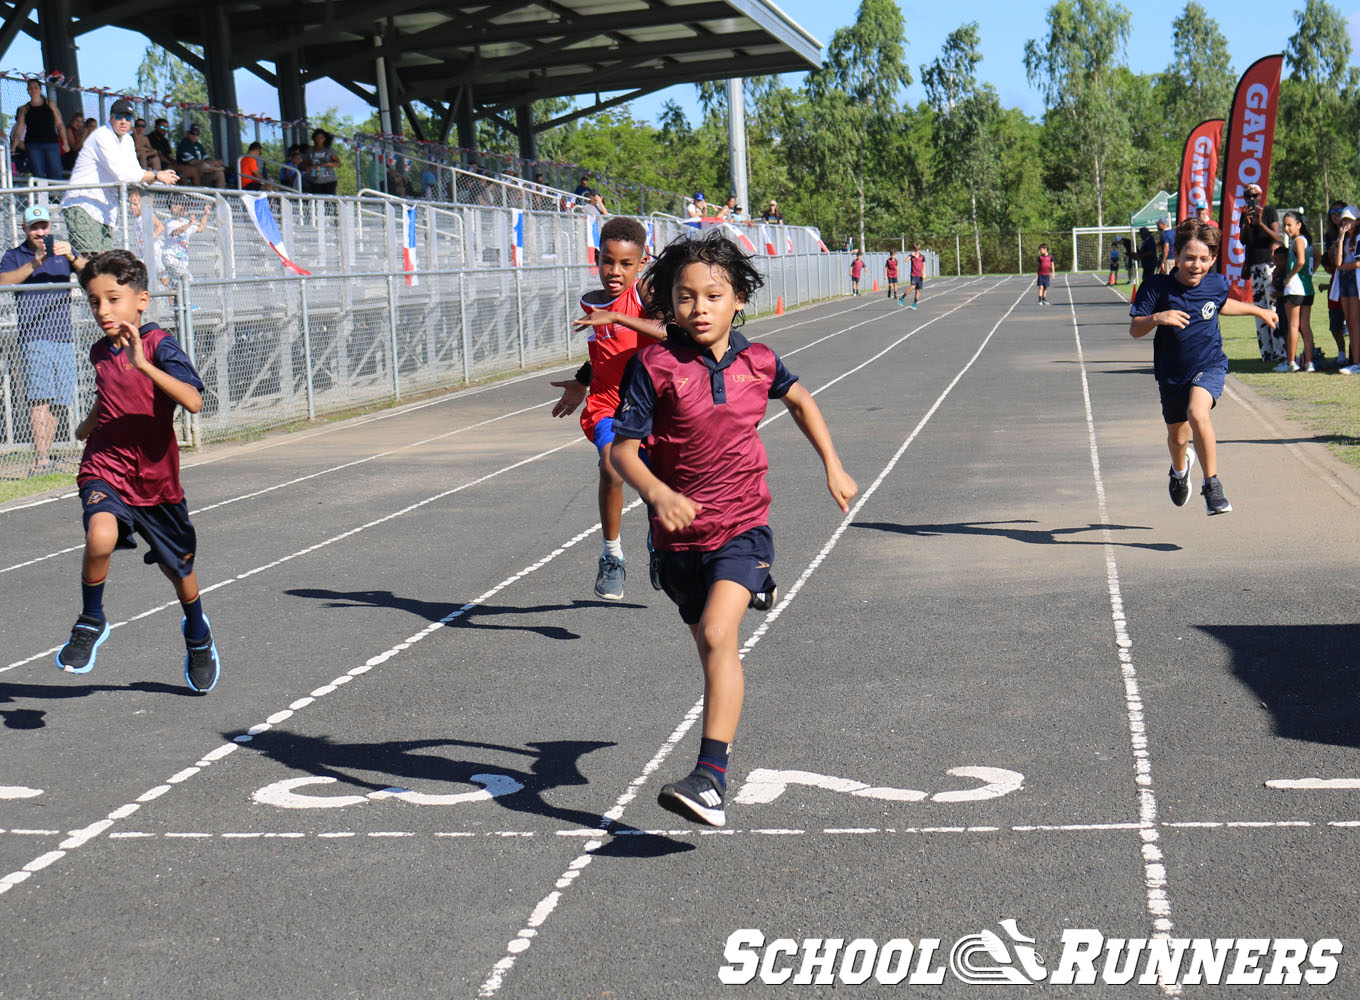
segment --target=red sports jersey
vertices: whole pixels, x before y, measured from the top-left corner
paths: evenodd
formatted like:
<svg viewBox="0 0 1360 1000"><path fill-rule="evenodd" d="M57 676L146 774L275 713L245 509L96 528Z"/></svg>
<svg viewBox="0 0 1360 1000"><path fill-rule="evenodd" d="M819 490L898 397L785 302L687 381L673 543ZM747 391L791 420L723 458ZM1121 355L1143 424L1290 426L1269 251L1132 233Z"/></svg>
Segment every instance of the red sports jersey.
<svg viewBox="0 0 1360 1000"><path fill-rule="evenodd" d="M1053 272L1053 259L1051 255L1047 254L1042 254L1038 256L1038 269L1037 274L1041 276L1046 275L1051 275Z"/></svg>
<svg viewBox="0 0 1360 1000"><path fill-rule="evenodd" d="M594 441L595 426L603 418L613 416L620 402L620 386L627 363L638 349L640 334L625 326L611 323L593 328L587 340L593 374L589 394L581 415L581 425L587 439ZM638 318L648 315L638 293L638 286L635 282L613 302L606 304L588 301L589 293L581 298L580 303L584 316L602 309Z"/></svg>
<svg viewBox="0 0 1360 1000"><path fill-rule="evenodd" d="M887 260L885 266L885 272L887 277L894 280L898 278L899 270L898 260L894 257Z"/></svg>
<svg viewBox="0 0 1360 1000"><path fill-rule="evenodd" d="M94 367L98 404L96 423L85 448L78 474L79 485L98 478L113 487L130 507L182 502L184 495L179 476L179 454L173 422L176 403L133 367L128 349L115 350L107 336L90 347L90 360ZM151 323L140 329L144 353L159 368L202 391L203 385L191 362L170 334Z"/></svg>
<svg viewBox="0 0 1360 1000"><path fill-rule="evenodd" d="M923 253L915 254L909 256L911 273L912 278L924 278L925 256L924 252Z"/></svg>
<svg viewBox="0 0 1360 1000"><path fill-rule="evenodd" d="M863 261L861 258L857 258L851 263L850 272L851 276L856 279L860 278L865 266Z"/></svg>

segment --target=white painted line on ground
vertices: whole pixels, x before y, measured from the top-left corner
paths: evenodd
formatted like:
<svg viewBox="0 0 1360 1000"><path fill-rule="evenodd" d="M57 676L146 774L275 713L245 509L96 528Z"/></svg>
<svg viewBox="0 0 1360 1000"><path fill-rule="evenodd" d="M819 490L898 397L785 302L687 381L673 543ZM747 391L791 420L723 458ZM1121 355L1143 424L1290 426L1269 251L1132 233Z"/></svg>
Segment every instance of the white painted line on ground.
<svg viewBox="0 0 1360 1000"><path fill-rule="evenodd" d="M670 754L702 714L703 698L695 703L661 747L603 818L596 837L585 844L581 853L557 881L554 890L541 900L524 928L507 944L506 953L493 967L479 989L479 998L491 998L498 993L520 954L527 950L532 938L557 905L563 893L603 844L606 829L618 819L650 776ZM969 361L959 370L870 486L865 490L822 548L786 594L769 613L738 651L743 661L797 595L815 570L822 564L862 508L875 493L940 406L981 355L986 346L1026 292L1021 295L989 331ZM839 381L843 375L820 387L825 388ZM758 426L767 426L775 417L769 417ZM899 344L917 330L891 345ZM850 372L859 371L865 365L859 365ZM873 357L881 357L886 350Z"/></svg>
<svg viewBox="0 0 1360 1000"><path fill-rule="evenodd" d="M1353 790L1360 789L1360 779L1354 778L1321 778L1311 777L1298 779L1272 779L1265 782L1266 787L1275 789L1298 790Z"/></svg>
<svg viewBox="0 0 1360 1000"><path fill-rule="evenodd" d="M1067 290L1082 389L1091 468L1094 482L1106 569L1106 580L1117 656L1124 685L1126 708L1139 802L1139 814L1145 884L1145 904L1154 928L1154 939L1170 940L1173 929L1163 854L1159 845L1158 806L1152 779L1143 701L1132 654L1132 639L1128 630L1115 555L1114 540L1101 467L1088 378L1075 305L1071 298L1071 286L1064 275L1064 284ZM1163 993L1169 996L1181 996L1182 988L1176 983L1159 983Z"/></svg>

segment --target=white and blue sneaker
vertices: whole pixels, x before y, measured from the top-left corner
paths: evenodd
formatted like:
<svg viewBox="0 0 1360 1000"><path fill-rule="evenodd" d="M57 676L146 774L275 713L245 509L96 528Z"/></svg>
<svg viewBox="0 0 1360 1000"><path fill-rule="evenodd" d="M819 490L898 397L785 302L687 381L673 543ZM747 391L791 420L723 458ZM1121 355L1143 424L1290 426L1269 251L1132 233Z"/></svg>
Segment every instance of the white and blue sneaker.
<svg viewBox="0 0 1360 1000"><path fill-rule="evenodd" d="M220 676L221 667L219 655L211 631L210 623L205 616L204 620L210 630L201 640L191 641L186 637L186 655L184 665L185 678L189 687L197 693L207 693L214 688ZM187 625L187 618L182 620L181 629L183 633Z"/></svg>
<svg viewBox="0 0 1360 1000"><path fill-rule="evenodd" d="M680 781L664 785L658 794L658 804L672 813L716 827L724 827L726 820L723 806L724 792L709 770L697 766L690 775Z"/></svg>
<svg viewBox="0 0 1360 1000"><path fill-rule="evenodd" d="M56 655L56 665L63 671L74 674L86 674L95 666L98 649L106 640L110 633L110 627L106 619L81 613L73 627L68 641Z"/></svg>
<svg viewBox="0 0 1360 1000"><path fill-rule="evenodd" d="M619 600L623 597L626 575L624 557L609 555L602 555L599 560L598 568L594 591L597 596L606 600Z"/></svg>

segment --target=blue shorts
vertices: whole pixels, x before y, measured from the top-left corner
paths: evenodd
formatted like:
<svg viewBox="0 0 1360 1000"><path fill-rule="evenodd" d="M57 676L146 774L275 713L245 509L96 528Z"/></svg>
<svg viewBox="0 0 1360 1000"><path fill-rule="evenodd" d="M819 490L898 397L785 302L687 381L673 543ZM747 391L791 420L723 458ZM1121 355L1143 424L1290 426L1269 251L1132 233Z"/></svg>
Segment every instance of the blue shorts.
<svg viewBox="0 0 1360 1000"><path fill-rule="evenodd" d="M914 276L909 280L913 288L919 289L923 288L924 279L920 276Z"/></svg>
<svg viewBox="0 0 1360 1000"><path fill-rule="evenodd" d="M1357 271L1353 270L1337 271L1336 277L1340 281L1338 297L1342 299L1360 297L1357 281Z"/></svg>
<svg viewBox="0 0 1360 1000"><path fill-rule="evenodd" d="M47 340L35 340L24 344L22 362L26 380L28 402L33 403L52 403L64 406L73 406L75 401L77 380L75 355L73 343Z"/></svg>
<svg viewBox="0 0 1360 1000"><path fill-rule="evenodd" d="M776 586L770 574L774 555L772 531L767 525L745 531L714 551L660 551L656 552L663 591L678 607L682 620L689 625L697 624L702 616L711 587L717 580L729 580L740 584L753 594L771 591Z"/></svg>
<svg viewBox="0 0 1360 1000"><path fill-rule="evenodd" d="M1037 287L1047 288L1050 287L1051 279L1051 275L1037 275Z"/></svg>
<svg viewBox="0 0 1360 1000"><path fill-rule="evenodd" d="M600 456L600 460L602 465L605 447L612 444L615 438L614 431L614 417L603 417L595 426L593 434L593 441ZM640 446L639 455L645 464L647 460L647 453L645 447Z"/></svg>
<svg viewBox="0 0 1360 1000"><path fill-rule="evenodd" d="M1167 425L1185 422L1188 418L1188 404L1192 387L1198 386L1209 392L1213 400L1212 408L1224 390L1227 368L1214 368L1200 372L1189 382L1185 383L1160 385L1162 409L1164 420Z"/></svg>
<svg viewBox="0 0 1360 1000"><path fill-rule="evenodd" d="M88 532L91 517L97 512L113 513L119 524L118 549L136 549L136 541L131 537L134 531L146 541L149 551L142 557L148 565L161 565L183 579L193 572L196 549L196 532L189 519L186 502L182 501L176 504L164 503L152 506L130 506L108 483L95 479L80 485L79 489L82 505L84 526Z"/></svg>

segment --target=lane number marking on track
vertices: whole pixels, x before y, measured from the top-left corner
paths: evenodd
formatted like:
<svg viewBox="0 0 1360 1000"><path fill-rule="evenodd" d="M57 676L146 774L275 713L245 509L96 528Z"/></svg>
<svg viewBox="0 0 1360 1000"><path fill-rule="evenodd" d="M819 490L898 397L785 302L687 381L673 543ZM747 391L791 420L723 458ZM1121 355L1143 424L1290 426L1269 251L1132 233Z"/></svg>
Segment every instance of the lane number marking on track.
<svg viewBox="0 0 1360 1000"><path fill-rule="evenodd" d="M290 809L340 808L358 805L377 800L396 799L413 804L445 806L484 801L516 792L524 787L521 783L505 775L491 774L474 774L469 781L484 786L476 791L442 794L421 793L400 787L391 787L359 795L314 795L295 791L303 787L336 783L337 778L325 776L306 776L282 780L265 786L254 793L252 798L256 803Z"/></svg>
<svg viewBox="0 0 1360 1000"><path fill-rule="evenodd" d="M871 786L861 781L798 770L755 769L748 776L734 800L735 804L767 804L776 800L792 785L800 785L848 794L859 797L886 801L915 802L929 800L935 802L966 802L997 798L1022 788L1024 777L1020 772L994 767L965 766L949 769L946 773L951 776L974 779L984 783L978 787L937 792L932 795L925 791L913 789Z"/></svg>

